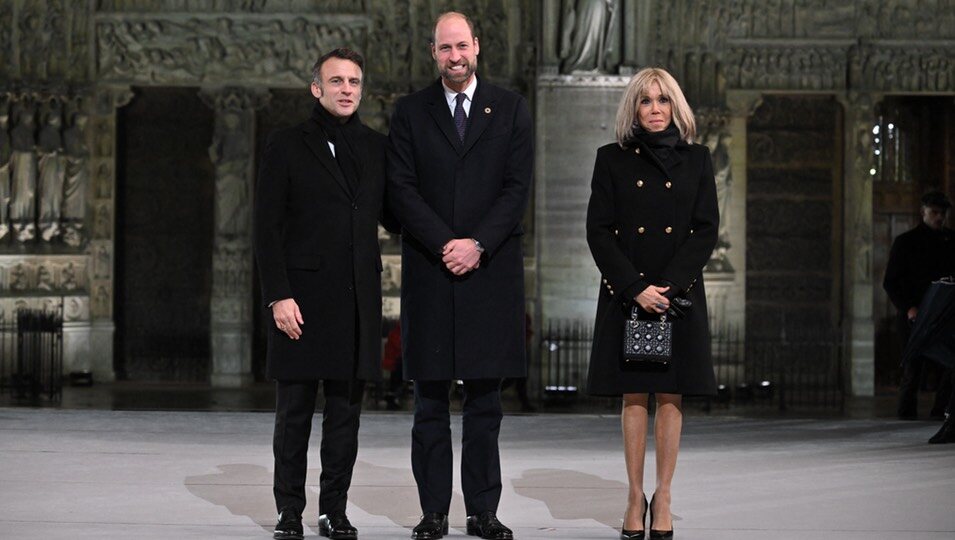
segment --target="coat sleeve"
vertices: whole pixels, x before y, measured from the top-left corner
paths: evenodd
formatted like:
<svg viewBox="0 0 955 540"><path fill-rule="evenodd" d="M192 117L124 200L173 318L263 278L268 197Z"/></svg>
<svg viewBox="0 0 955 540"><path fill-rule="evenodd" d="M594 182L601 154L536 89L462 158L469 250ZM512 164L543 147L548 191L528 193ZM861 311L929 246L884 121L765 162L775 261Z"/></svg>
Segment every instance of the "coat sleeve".
<svg viewBox="0 0 955 540"><path fill-rule="evenodd" d="M649 284L643 279L619 244L617 232L619 225L616 218L615 200L611 175L599 152L594 167L591 196L588 205L586 221L587 241L596 265L612 290L622 292L618 299L626 305L630 303L636 295L643 291Z"/></svg>
<svg viewBox="0 0 955 540"><path fill-rule="evenodd" d="M254 245L255 257L259 268L263 303L267 306L276 301L293 297L287 276L285 259L282 247L286 224L286 207L289 178L287 159L275 133L268 140L261 162L254 205Z"/></svg>
<svg viewBox="0 0 955 540"><path fill-rule="evenodd" d="M904 266L906 258L905 237L898 237L892 244L883 282L883 287L896 309L905 314L910 307L916 306L920 303L911 299L907 293L905 281L905 268Z"/></svg>
<svg viewBox="0 0 955 540"><path fill-rule="evenodd" d="M691 232L670 261L661 274L661 278L671 282L682 291L687 290L697 279L710 258L718 240L719 212L712 161L709 150L703 146L704 156L699 186L690 221Z"/></svg>
<svg viewBox="0 0 955 540"><path fill-rule="evenodd" d="M522 221L526 207L532 179L534 154L531 117L525 100L522 96L518 101L514 117L512 132L503 181L503 188L481 221L471 234L486 248L486 256L492 257L499 247L513 232Z"/></svg>
<svg viewBox="0 0 955 540"><path fill-rule="evenodd" d="M411 134L412 132L411 120L402 100L398 100L391 120L387 158L387 197L391 212L401 225L403 234L409 234L424 245L432 253L440 255L445 244L455 237L451 229L431 207L421 194L415 161L415 149Z"/></svg>

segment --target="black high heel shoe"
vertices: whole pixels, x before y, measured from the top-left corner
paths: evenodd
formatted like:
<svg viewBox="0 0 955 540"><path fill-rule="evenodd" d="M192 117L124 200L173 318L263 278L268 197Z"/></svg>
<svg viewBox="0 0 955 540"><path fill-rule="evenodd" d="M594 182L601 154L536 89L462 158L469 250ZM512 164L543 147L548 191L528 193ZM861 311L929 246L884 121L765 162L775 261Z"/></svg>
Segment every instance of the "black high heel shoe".
<svg viewBox="0 0 955 540"><path fill-rule="evenodd" d="M673 540L673 532L672 525L670 530L655 530L651 528L650 532L649 536L650 540ZM650 524L652 528L653 521L653 514L652 507L653 499L655 499L655 495L651 498L650 507Z"/></svg>
<svg viewBox="0 0 955 540"><path fill-rule="evenodd" d="M627 530L623 528L621 529L620 540L644 540L646 528L640 530ZM645 527L647 513L649 506L644 493L642 500L643 504L643 511L641 521Z"/></svg>

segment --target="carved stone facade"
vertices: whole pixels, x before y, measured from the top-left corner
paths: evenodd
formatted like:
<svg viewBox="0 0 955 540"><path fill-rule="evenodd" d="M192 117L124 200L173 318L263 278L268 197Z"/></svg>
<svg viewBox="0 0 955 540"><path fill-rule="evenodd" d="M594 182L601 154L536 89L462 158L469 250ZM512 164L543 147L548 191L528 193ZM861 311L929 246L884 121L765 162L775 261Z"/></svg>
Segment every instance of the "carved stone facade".
<svg viewBox="0 0 955 540"><path fill-rule="evenodd" d="M740 325L743 336L759 328L744 328L744 321L765 321L761 313L747 313L746 291L758 291L759 302L785 302L771 284L749 272L758 261L775 260L787 250L748 241L747 222L763 230L779 220L802 220L818 214L811 222L844 224L839 232L830 230L840 250L813 255L817 242L806 243L806 260L829 261L825 269L805 269L795 260L784 290L801 299L823 299L837 310L830 322L843 331L845 365L853 394L872 394L873 354L872 300L879 271L871 266L872 240L871 132L878 102L888 93L955 95L955 0L916 1L760 0L652 0L640 2L604 2L601 8L623 14L623 38L618 42L599 34L600 26L594 23L588 36L605 47L605 60L620 46L619 60L592 63L580 71L598 72L564 79L564 92L571 94L588 81L600 81L601 74L628 73L642 66L663 66L677 78L698 116L700 141L710 146L717 168L722 216L720 243L707 269L708 293L719 321ZM844 134L844 140L833 142L832 137L796 137L791 133L749 133L748 127L765 94L825 95L834 97L839 105L826 122L841 120L831 131ZM554 74L570 71L564 49L568 29L572 38L578 27L567 27L568 14L597 3L543 0L538 100L554 100ZM747 162L754 155L767 162L786 163L794 152L829 156L842 145L835 176L841 184L842 197L811 209L788 205L772 209L746 204L749 190L767 197L818 198L820 189L832 191L832 174L805 172L802 176L780 169L769 174ZM538 129L538 225L547 222L548 194L565 182L560 169L551 168L554 150L571 163L592 162L594 148L612 139L612 132L573 131L586 151L570 151ZM557 253L574 248L580 237L548 236L548 231L540 227L537 241ZM547 289L565 292L560 285L546 282L547 256L541 258L543 311L546 316L560 316L547 308ZM567 110L538 110L538 128L567 117ZM614 109L608 105L600 118L588 118L593 124L612 124ZM588 175L581 166L573 168L582 183ZM813 279L813 272L826 272L829 280ZM843 280L841 288L833 289L830 280ZM568 107L579 112L584 106L577 102ZM582 278L566 276L566 284Z"/></svg>
<svg viewBox="0 0 955 540"><path fill-rule="evenodd" d="M771 191L777 184L747 165L748 155L794 144L793 140L768 141L747 129L764 94L834 95L843 108L842 188L844 294L842 320L855 393L870 392L865 376L872 340L866 321L876 271L871 264L871 186L866 173L872 145L865 132L883 94L953 94L955 78L955 0L730 0L328 0L0 0L0 47L6 58L0 68L0 202L0 303L36 303L39 298L62 297L61 305L79 315L70 331L80 352L67 359L66 369L94 367L98 379L111 378L116 298L117 112L139 87L201 87L215 113L215 140L209 142L216 183L212 310L226 342L210 335L213 348L246 347L251 294L239 297L251 279L247 237L252 158L270 124L253 119L267 92L274 94L270 107L281 108L290 91L305 92L311 62L324 49L345 44L363 52L367 59L362 117L384 132L396 97L430 83L436 77L428 43L435 15L453 8L472 14L481 43L480 74L527 95L537 116L538 165L533 207L529 219L529 291L537 317L590 316L592 292L578 294L594 277L578 226L595 147L612 140L612 116L625 78L641 66L663 65L677 77L700 120L700 141L710 146L717 169L723 222L719 246L707 269L716 311L734 322L746 320L747 221L758 222L761 216L747 216L747 186ZM75 271L76 289L63 289L63 274ZM806 186L780 171L782 181L795 191ZM245 370L244 353L236 353L235 373ZM391 257L394 239L386 238L382 252ZM395 296L387 297L385 311L394 312ZM573 124L581 128L571 141L565 137ZM795 289L814 295L805 282Z"/></svg>
<svg viewBox="0 0 955 540"><path fill-rule="evenodd" d="M117 277L117 178L118 110L130 102L136 87L201 87L206 104L215 111L215 133L208 152L215 176L210 345L213 383L234 385L248 380L252 313L251 200L257 142L255 111L268 101L271 90L306 89L312 64L321 51L344 45L364 52L367 62L362 116L368 124L384 132L396 97L427 84L436 76L427 43L434 15L453 8L474 14L483 49L480 73L526 92L535 57L533 0L414 1L291 0L263 1L231 0L0 0L0 50L9 51L0 70L0 313L7 313L16 306L61 305L70 321L65 369L93 369L98 380L112 379Z"/></svg>

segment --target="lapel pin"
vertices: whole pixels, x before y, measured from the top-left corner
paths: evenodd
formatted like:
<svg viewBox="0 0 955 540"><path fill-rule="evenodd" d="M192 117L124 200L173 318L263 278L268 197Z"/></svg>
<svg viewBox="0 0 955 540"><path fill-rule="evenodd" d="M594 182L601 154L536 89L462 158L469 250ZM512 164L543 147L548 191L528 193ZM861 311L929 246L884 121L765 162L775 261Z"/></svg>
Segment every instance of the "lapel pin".
<svg viewBox="0 0 955 540"><path fill-rule="evenodd" d="M484 111L486 114L490 114L491 113L491 109L490 107L486 107L484 110Z"/></svg>

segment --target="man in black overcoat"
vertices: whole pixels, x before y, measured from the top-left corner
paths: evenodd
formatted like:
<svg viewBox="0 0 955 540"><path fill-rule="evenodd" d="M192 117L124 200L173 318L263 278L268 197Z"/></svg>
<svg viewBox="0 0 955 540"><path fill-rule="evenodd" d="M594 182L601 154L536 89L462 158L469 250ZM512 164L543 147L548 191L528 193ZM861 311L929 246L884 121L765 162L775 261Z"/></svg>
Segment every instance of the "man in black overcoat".
<svg viewBox="0 0 955 540"><path fill-rule="evenodd" d="M411 535L417 539L441 538L446 533L452 481L452 447L449 420L449 387L452 380L464 380L462 467L461 473L469 533L484 538L512 538L512 533L495 518L501 492L501 473L497 441L501 421L500 384L502 377L525 377L523 260L521 244L521 224L531 183L533 156L531 117L524 98L475 76L479 44L468 17L454 12L441 15L435 25L431 51L441 76L433 85L397 101L391 125L388 158L389 203L402 228L402 340L405 378L415 381L415 410L412 447L412 465L424 516Z"/></svg>
<svg viewBox="0 0 955 540"><path fill-rule="evenodd" d="M377 235L385 189L386 137L363 125L356 112L361 99L363 58L349 49L336 49L322 56L314 66L311 92L317 99L311 118L294 127L275 132L269 138L261 164L255 203L255 251L265 305L271 310L275 325L269 330L267 375L276 381L277 400L273 448L275 460L274 493L279 516L274 538L302 538L301 516L305 506L306 456L319 382L324 381L319 518L320 534L334 538L355 538L357 534L345 515L348 488L357 454L359 419L364 381L380 376L381 289L380 280L381 264Z"/></svg>
<svg viewBox="0 0 955 540"><path fill-rule="evenodd" d="M955 232L944 226L951 203L945 193L933 191L923 195L921 209L922 221L915 228L900 235L893 241L884 278L883 287L898 311L898 328L903 344L907 342L922 299L932 282L946 276L955 275ZM905 419L917 419L917 399L924 363L923 357L917 357L904 364L899 390L898 417ZM946 408L950 392L949 384L939 384L932 412L932 416L940 416ZM947 375L942 379L949 383Z"/></svg>

